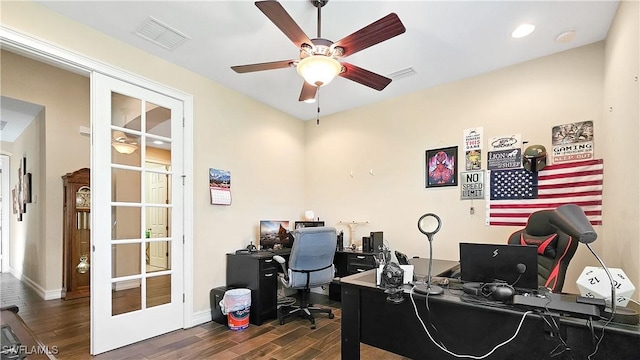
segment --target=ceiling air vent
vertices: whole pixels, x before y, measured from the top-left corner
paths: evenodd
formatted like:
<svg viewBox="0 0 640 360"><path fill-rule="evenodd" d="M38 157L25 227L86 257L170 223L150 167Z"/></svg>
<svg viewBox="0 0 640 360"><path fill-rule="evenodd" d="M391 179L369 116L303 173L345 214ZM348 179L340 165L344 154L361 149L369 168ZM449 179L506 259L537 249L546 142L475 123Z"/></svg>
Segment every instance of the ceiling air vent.
<svg viewBox="0 0 640 360"><path fill-rule="evenodd" d="M402 69L394 72L387 76L393 80L396 80L404 78L415 75L416 73L415 69L411 67L407 67L409 68Z"/></svg>
<svg viewBox="0 0 640 360"><path fill-rule="evenodd" d="M6 125L7 125L7 121L0 121L0 130L3 130Z"/></svg>
<svg viewBox="0 0 640 360"><path fill-rule="evenodd" d="M135 32L135 34L154 43L166 49L171 51L183 43L190 38L184 34L172 28L160 21L152 17L148 17Z"/></svg>

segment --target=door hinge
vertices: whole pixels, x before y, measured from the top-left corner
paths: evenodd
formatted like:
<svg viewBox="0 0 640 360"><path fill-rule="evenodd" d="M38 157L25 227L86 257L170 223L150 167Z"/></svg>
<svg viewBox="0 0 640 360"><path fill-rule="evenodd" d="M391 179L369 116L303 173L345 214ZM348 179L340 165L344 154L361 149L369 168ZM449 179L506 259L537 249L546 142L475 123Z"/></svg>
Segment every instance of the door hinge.
<svg viewBox="0 0 640 360"><path fill-rule="evenodd" d="M182 120L183 120L182 122L182 126L184 129L185 125L185 120L186 122L185 117L183 117Z"/></svg>
<svg viewBox="0 0 640 360"><path fill-rule="evenodd" d="M185 295L183 292L182 296L183 294L183 303L185 303Z"/></svg>
<svg viewBox="0 0 640 360"><path fill-rule="evenodd" d="M185 183L186 175L181 175L182 180L182 184L184 187Z"/></svg>
<svg viewBox="0 0 640 360"><path fill-rule="evenodd" d="M182 235L183 245L185 244L185 235L184 234Z"/></svg>

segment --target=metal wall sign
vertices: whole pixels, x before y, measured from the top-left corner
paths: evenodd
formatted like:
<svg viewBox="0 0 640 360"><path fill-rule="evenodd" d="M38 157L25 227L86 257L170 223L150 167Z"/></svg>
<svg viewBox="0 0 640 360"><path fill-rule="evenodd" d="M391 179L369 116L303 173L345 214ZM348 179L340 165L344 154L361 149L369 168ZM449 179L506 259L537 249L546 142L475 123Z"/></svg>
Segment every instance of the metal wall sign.
<svg viewBox="0 0 640 360"><path fill-rule="evenodd" d="M484 171L480 171L462 172L460 176L461 192L461 200L472 199L484 199Z"/></svg>

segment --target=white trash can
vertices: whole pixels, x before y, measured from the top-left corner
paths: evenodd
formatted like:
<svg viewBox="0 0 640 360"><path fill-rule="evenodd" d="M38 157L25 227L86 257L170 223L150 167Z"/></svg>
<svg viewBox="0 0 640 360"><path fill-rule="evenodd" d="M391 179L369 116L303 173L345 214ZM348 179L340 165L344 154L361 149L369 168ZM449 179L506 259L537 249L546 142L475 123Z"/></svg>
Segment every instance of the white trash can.
<svg viewBox="0 0 640 360"><path fill-rule="evenodd" d="M240 288L238 289L232 289L226 291L223 298L220 302L220 305L222 313L227 315L227 319L228 325L231 330L241 330L247 328L249 325L251 298L251 289Z"/></svg>

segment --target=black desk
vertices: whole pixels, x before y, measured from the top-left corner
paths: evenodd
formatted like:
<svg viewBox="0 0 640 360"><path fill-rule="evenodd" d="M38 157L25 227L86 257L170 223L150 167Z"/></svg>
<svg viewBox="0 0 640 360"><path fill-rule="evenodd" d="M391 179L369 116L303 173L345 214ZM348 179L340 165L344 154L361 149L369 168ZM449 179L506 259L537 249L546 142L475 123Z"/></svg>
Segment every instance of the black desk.
<svg viewBox="0 0 640 360"><path fill-rule="evenodd" d="M396 305L386 302L386 294L375 286L375 270L342 278L342 341L341 345L342 359L360 359L360 342L415 359L456 359L434 345L417 319L409 294L405 294L405 302ZM462 301L459 295L461 291L445 290L445 295L429 296L429 314L425 305L425 295L413 294L418 312L431 333L451 351L458 354L484 355L497 345L513 336L525 312L511 306L495 307ZM559 339L550 337L549 329L538 314L530 314L524 319L520 331L513 341L495 351L488 359L549 359L551 351L559 344ZM610 323L605 329L605 334L594 359L638 359L640 355L640 327ZM596 349L586 320L562 317L557 319L562 337L572 350L554 358L559 359L584 359ZM452 262L434 261L433 274L445 273ZM597 321L594 326L597 335L601 335L603 322ZM437 328L437 332L429 326L430 322Z"/></svg>

